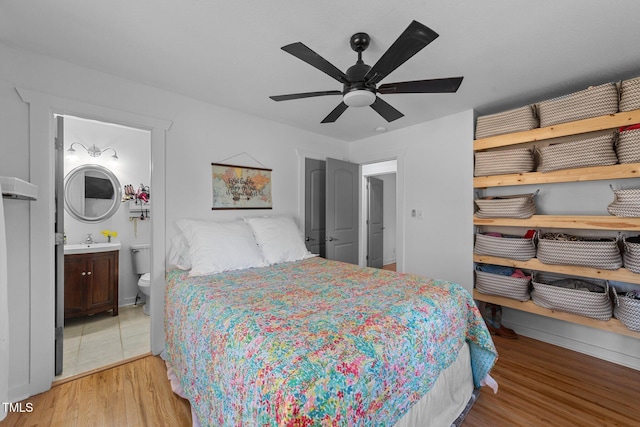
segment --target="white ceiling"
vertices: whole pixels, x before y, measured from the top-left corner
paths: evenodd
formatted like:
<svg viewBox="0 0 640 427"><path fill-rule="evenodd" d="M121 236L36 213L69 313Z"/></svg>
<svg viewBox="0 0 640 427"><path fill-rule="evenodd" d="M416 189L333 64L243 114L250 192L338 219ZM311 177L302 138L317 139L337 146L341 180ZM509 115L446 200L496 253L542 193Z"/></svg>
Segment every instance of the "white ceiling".
<svg viewBox="0 0 640 427"><path fill-rule="evenodd" d="M375 127L384 126L391 131L469 109L484 115L538 101L595 85L640 75L640 3L636 0L599 1L595 0L400 0L303 1L267 0L206 1L202 0L0 0L0 41L15 46L215 104L346 141L362 139L375 134ZM356 62L356 54L348 47L351 34L366 31L371 37L371 45L362 58L372 66L413 19L435 30L441 36L380 83L464 75L464 80L457 94L401 94L379 95L406 116L389 124L370 108L350 108L333 124L319 123L341 100L338 95L277 102L267 98L271 95L342 89L338 82L279 48L299 40L344 71Z"/></svg>

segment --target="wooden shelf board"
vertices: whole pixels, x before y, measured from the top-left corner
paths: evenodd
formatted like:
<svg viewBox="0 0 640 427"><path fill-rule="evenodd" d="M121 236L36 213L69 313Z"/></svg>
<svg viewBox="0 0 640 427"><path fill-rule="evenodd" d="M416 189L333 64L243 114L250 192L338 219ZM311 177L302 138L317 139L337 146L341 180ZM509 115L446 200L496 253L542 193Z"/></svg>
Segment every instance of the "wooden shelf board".
<svg viewBox="0 0 640 427"><path fill-rule="evenodd" d="M474 140L474 151L484 150L494 148L550 139L566 136L616 128L633 124L640 123L640 109L627 112L622 112L614 114L585 119L532 130L500 135Z"/></svg>
<svg viewBox="0 0 640 427"><path fill-rule="evenodd" d="M543 316L578 324L640 339L640 333L629 330L624 324L617 319L613 318L607 321L603 321L569 313L547 309L537 305L532 301L523 302L505 297L483 294L474 289L473 296L475 300L497 304L502 306Z"/></svg>
<svg viewBox="0 0 640 427"><path fill-rule="evenodd" d="M544 271L577 276L594 278L604 280L611 280L636 284L640 284L640 275L623 268L616 270L609 270L578 266L545 264L536 258L533 258L527 261L519 261L505 258L481 255L474 254L474 262L480 263L500 265L536 271Z"/></svg>
<svg viewBox="0 0 640 427"><path fill-rule="evenodd" d="M534 228L555 228L578 229L603 230L617 230L640 231L640 218L631 218L611 216L560 215L534 215L527 219L501 218L479 218L474 216L474 225L487 226L504 226Z"/></svg>
<svg viewBox="0 0 640 427"><path fill-rule="evenodd" d="M640 163L629 163L607 166L599 166L571 169L567 169L549 172L534 172L524 173L474 177L474 188L482 188L504 186L569 182L577 182L612 179L640 178Z"/></svg>

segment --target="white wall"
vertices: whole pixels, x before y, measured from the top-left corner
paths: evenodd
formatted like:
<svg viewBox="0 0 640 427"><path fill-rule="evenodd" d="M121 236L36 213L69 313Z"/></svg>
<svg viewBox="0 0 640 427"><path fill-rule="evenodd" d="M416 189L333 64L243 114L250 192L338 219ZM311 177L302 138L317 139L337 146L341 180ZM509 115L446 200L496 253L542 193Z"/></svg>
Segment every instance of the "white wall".
<svg viewBox="0 0 640 427"><path fill-rule="evenodd" d="M423 124L349 143L349 159L357 163L368 163L396 158L398 162L397 184L398 224L397 233L402 234L404 246L396 249L398 260L405 260L397 267L401 271L457 282L470 291L473 287L473 271L472 262L473 228L471 212L473 197L473 111L467 111ZM423 219L410 217L411 209L423 210Z"/></svg>
<svg viewBox="0 0 640 427"><path fill-rule="evenodd" d="M40 235L41 230L50 230L53 222L53 190L52 157L47 135L53 140L53 129L46 124L29 122L29 115L54 113L42 105L35 106L24 103L16 91L17 87L62 98L96 111L124 117L170 120L173 124L166 134L166 152L152 144L152 174L163 173L151 179L163 179L166 187L165 197L161 193L154 211L164 208L163 215L154 214L172 235L175 220L184 217L207 219L229 219L249 211L211 212L211 163L245 152L273 170L273 211L252 211L251 214L298 214L301 177L299 169L298 150L342 159L347 151L344 143L214 106L195 100L39 55L0 44L0 146L0 175L16 176L39 185L39 202L16 201L6 204L5 212L7 221L10 335L10 399L15 400L46 390L53 378L53 249L52 236ZM162 299L164 266L154 266L153 274L158 273L152 284L152 293ZM31 170L30 152L42 157L45 172ZM152 337L162 334L162 311L153 318ZM165 139L152 131L152 142ZM243 164L251 159L239 157L233 162ZM43 276L45 280L33 280L34 271ZM151 242L164 250L165 242L155 242Z"/></svg>

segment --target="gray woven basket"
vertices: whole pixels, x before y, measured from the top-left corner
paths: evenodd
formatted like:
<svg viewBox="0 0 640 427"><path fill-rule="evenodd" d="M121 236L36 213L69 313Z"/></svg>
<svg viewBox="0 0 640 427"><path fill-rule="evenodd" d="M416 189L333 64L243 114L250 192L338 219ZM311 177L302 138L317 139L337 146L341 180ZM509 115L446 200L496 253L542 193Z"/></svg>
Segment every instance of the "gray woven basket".
<svg viewBox="0 0 640 427"><path fill-rule="evenodd" d="M548 309L566 312L601 320L608 320L612 317L613 305L610 296L609 286L607 282L591 279L579 278L579 279L601 287L603 292L592 292L583 290L569 289L552 285L550 283L559 280L578 277L548 273L544 272L535 274L532 283L531 298L535 304Z"/></svg>
<svg viewBox="0 0 640 427"><path fill-rule="evenodd" d="M640 300L622 295L617 295L615 289L613 290L614 296L614 306L613 315L618 319L629 329L633 331L640 332Z"/></svg>
<svg viewBox="0 0 640 427"><path fill-rule="evenodd" d="M538 103L537 107L540 119L540 126L545 127L567 122L593 117L616 113L618 112L618 91L615 83L607 83L567 95L555 98Z"/></svg>
<svg viewBox="0 0 640 427"><path fill-rule="evenodd" d="M484 176L530 172L534 170L534 164L533 151L528 148L518 148L520 149L498 150L474 153L475 163L474 176Z"/></svg>
<svg viewBox="0 0 640 427"><path fill-rule="evenodd" d="M529 290L531 281L530 277L528 278L523 278L507 276L477 270L475 271L476 277L475 286L478 292L489 295L497 295L521 301L527 301L531 298Z"/></svg>
<svg viewBox="0 0 640 427"><path fill-rule="evenodd" d="M640 189L625 189L613 190L614 194L614 201L608 205L607 210L612 215L622 217L640 217Z"/></svg>
<svg viewBox="0 0 640 427"><path fill-rule="evenodd" d="M494 256L522 261L526 261L532 258L536 255L536 249L533 238L530 239L518 237L505 237L489 236L478 232L475 237L474 253L481 255Z"/></svg>
<svg viewBox="0 0 640 427"><path fill-rule="evenodd" d="M619 111L629 111L633 110L640 109L640 77L622 81L620 87L620 96Z"/></svg>
<svg viewBox="0 0 640 427"><path fill-rule="evenodd" d="M640 273L640 243L634 241L630 241L623 235L623 246L624 250L623 255L623 259L624 267L634 273ZM638 239L632 238L634 240Z"/></svg>
<svg viewBox="0 0 640 427"><path fill-rule="evenodd" d="M619 269L622 265L622 257L618 245L618 238L593 239L571 240L556 240L545 238L546 235L539 233L537 252L536 256L543 263L557 265L570 265L583 266L611 270Z"/></svg>
<svg viewBox="0 0 640 427"><path fill-rule="evenodd" d="M640 129L632 129L620 132L618 138L616 145L616 153L620 163L640 163Z"/></svg>
<svg viewBox="0 0 640 427"><path fill-rule="evenodd" d="M616 164L618 161L614 148L614 143L616 136L616 131L606 134L570 142L551 145L537 149L537 153L539 157L539 164L536 171L543 172L547 172L556 170L595 166L607 166Z"/></svg>
<svg viewBox="0 0 640 427"><path fill-rule="evenodd" d="M475 136L476 139L484 138L496 135L529 130L539 127L539 121L535 111L535 106L524 106L518 108L490 115L481 116L477 117Z"/></svg>
<svg viewBox="0 0 640 427"><path fill-rule="evenodd" d="M529 218L536 213L536 208L534 198L537 193L502 196L493 196L476 199L475 202L478 208L474 215L480 218Z"/></svg>

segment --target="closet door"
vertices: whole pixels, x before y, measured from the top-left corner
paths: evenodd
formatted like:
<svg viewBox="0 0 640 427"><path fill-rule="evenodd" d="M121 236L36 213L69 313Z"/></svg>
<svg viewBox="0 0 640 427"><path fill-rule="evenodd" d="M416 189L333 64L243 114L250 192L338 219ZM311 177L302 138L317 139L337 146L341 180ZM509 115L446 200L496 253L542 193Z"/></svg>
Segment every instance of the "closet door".
<svg viewBox="0 0 640 427"><path fill-rule="evenodd" d="M359 165L344 161L327 158L326 185L326 244L327 258L354 264L358 264L358 238L359 222L358 218L359 196L359 180L360 172Z"/></svg>

